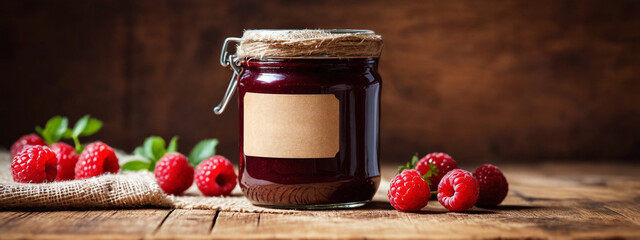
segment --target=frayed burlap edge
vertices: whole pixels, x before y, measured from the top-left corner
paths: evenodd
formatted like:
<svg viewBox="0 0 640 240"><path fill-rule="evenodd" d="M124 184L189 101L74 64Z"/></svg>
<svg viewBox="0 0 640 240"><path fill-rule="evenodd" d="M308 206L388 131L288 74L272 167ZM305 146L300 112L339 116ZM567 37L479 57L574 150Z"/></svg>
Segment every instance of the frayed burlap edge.
<svg viewBox="0 0 640 240"><path fill-rule="evenodd" d="M379 57L383 46L382 38L371 31L366 31L362 30L337 32L332 30L314 30L307 29L303 30L248 30L244 32L242 39L236 53L239 58L261 59L272 58L287 58L310 57L318 56L323 57L352 58Z"/></svg>
<svg viewBox="0 0 640 240"><path fill-rule="evenodd" d="M165 196L160 188L144 175L135 174L117 175L109 174L103 176L82 180L67 181L37 184L19 183L0 183L0 208L55 208L59 209L70 208L126 208L143 207L147 206L152 207L161 207L168 208L173 205Z"/></svg>

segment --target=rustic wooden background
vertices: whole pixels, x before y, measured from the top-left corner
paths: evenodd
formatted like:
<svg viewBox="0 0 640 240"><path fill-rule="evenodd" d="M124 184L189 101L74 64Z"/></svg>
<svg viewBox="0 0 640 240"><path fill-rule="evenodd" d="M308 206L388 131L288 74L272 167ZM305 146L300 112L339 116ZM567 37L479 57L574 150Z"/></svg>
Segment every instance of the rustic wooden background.
<svg viewBox="0 0 640 240"><path fill-rule="evenodd" d="M87 112L105 121L105 128L93 138L130 151L148 135L181 136L181 150L188 150L200 139L214 137L220 138L219 152L237 162L237 108L234 103L223 116L215 116L211 110L221 98L232 72L218 65L219 48L226 37L241 35L244 28L361 28L374 30L384 37L385 45L379 70L383 78L381 133L383 161L404 161L415 152L445 151L464 162L548 160L552 159L605 161L611 159L638 160L640 154L640 1L353 1L181 1L61 0L56 1L0 1L0 143L6 149L17 138L55 114L70 116L74 121Z"/></svg>

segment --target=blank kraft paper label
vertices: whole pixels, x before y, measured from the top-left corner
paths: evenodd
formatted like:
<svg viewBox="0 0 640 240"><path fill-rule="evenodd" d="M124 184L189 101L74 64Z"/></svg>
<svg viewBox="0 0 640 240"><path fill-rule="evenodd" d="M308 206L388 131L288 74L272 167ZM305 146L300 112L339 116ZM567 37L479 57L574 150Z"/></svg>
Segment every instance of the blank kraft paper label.
<svg viewBox="0 0 640 240"><path fill-rule="evenodd" d="M246 93L244 97L244 141L244 153L249 156L279 158L333 158L339 150L339 101L333 94L278 94Z"/></svg>

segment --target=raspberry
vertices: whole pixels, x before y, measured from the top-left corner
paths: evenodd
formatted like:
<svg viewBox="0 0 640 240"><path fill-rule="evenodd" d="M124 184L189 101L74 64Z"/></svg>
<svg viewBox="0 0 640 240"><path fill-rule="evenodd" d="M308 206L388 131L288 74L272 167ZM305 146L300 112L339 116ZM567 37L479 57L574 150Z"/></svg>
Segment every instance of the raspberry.
<svg viewBox="0 0 640 240"><path fill-rule="evenodd" d="M17 155L19 153L27 146L34 145L47 146L46 142L36 134L31 134L20 137L10 148L10 153L12 157Z"/></svg>
<svg viewBox="0 0 640 240"><path fill-rule="evenodd" d="M486 164L479 167L473 172L473 176L476 178L479 183L480 194L477 201L475 205L482 207L492 207L496 206L502 202L505 198L508 192L508 184L506 179L503 174L498 167L490 164Z"/></svg>
<svg viewBox="0 0 640 240"><path fill-rule="evenodd" d="M58 160L57 165L57 176L55 180L58 181L73 180L75 177L75 166L77 162L79 157L76 153L74 147L62 142L51 144L50 148L55 152L57 160Z"/></svg>
<svg viewBox="0 0 640 240"><path fill-rule="evenodd" d="M392 206L396 209L403 212L411 212L420 210L427 205L430 197L429 185L416 170L406 169L392 179L390 185L390 189L388 192L388 197Z"/></svg>
<svg viewBox="0 0 640 240"><path fill-rule="evenodd" d="M441 180L445 174L454 169L457 169L458 167L457 163L452 158L452 157L444 153L433 152L427 155L420 160L416 165L416 169L421 175L425 175L430 169L429 162L438 168L437 174L429 177L430 187L431 191L436 191Z"/></svg>
<svg viewBox="0 0 640 240"><path fill-rule="evenodd" d="M479 188L477 180L473 177L471 173L467 171L459 169L454 169L447 173L442 179L438 187L438 192L437 197L439 202L447 209L451 211L464 211L472 207L475 203L479 194Z"/></svg>
<svg viewBox="0 0 640 240"><path fill-rule="evenodd" d="M15 182L26 183L35 183L50 182L55 180L57 173L56 167L57 161L55 153L48 147L44 146L36 145L24 149L15 156L11 164L11 173Z"/></svg>
<svg viewBox="0 0 640 240"><path fill-rule="evenodd" d="M195 181L198 188L205 196L221 196L230 195L231 191L235 188L237 178L232 165L229 160L222 156L217 155L208 158L201 162L197 167L195 171Z"/></svg>
<svg viewBox="0 0 640 240"><path fill-rule="evenodd" d="M112 148L106 144L101 142L95 142L88 145L82 152L75 167L75 175L76 179L85 179L100 175L106 172L111 173L117 173L120 168L117 158Z"/></svg>
<svg viewBox="0 0 640 240"><path fill-rule="evenodd" d="M180 195L192 185L193 181L194 171L185 156L176 152L170 152L165 154L164 154L156 164L154 172L158 184L166 194Z"/></svg>

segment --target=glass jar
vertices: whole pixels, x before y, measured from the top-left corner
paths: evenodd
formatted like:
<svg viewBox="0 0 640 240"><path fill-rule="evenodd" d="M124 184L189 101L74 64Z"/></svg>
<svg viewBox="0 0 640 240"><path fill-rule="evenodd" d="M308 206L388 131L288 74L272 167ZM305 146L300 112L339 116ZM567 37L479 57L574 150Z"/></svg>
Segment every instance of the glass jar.
<svg viewBox="0 0 640 240"><path fill-rule="evenodd" d="M266 57L259 59L252 56L237 57L223 53L223 59L227 58L234 71L239 95L238 99L240 135L239 141L240 157L239 184L246 197L255 205L280 208L313 209L359 207L371 200L377 189L380 181L379 158L379 123L381 79L377 71L380 48L370 56L341 56L335 53L291 56ZM375 34L370 31L358 30L326 30L330 34ZM240 40L240 49L248 32L266 30L249 30ZM226 95L233 94L234 79ZM267 30L273 31L309 31L304 30ZM216 108L220 112L224 106L224 102Z"/></svg>

